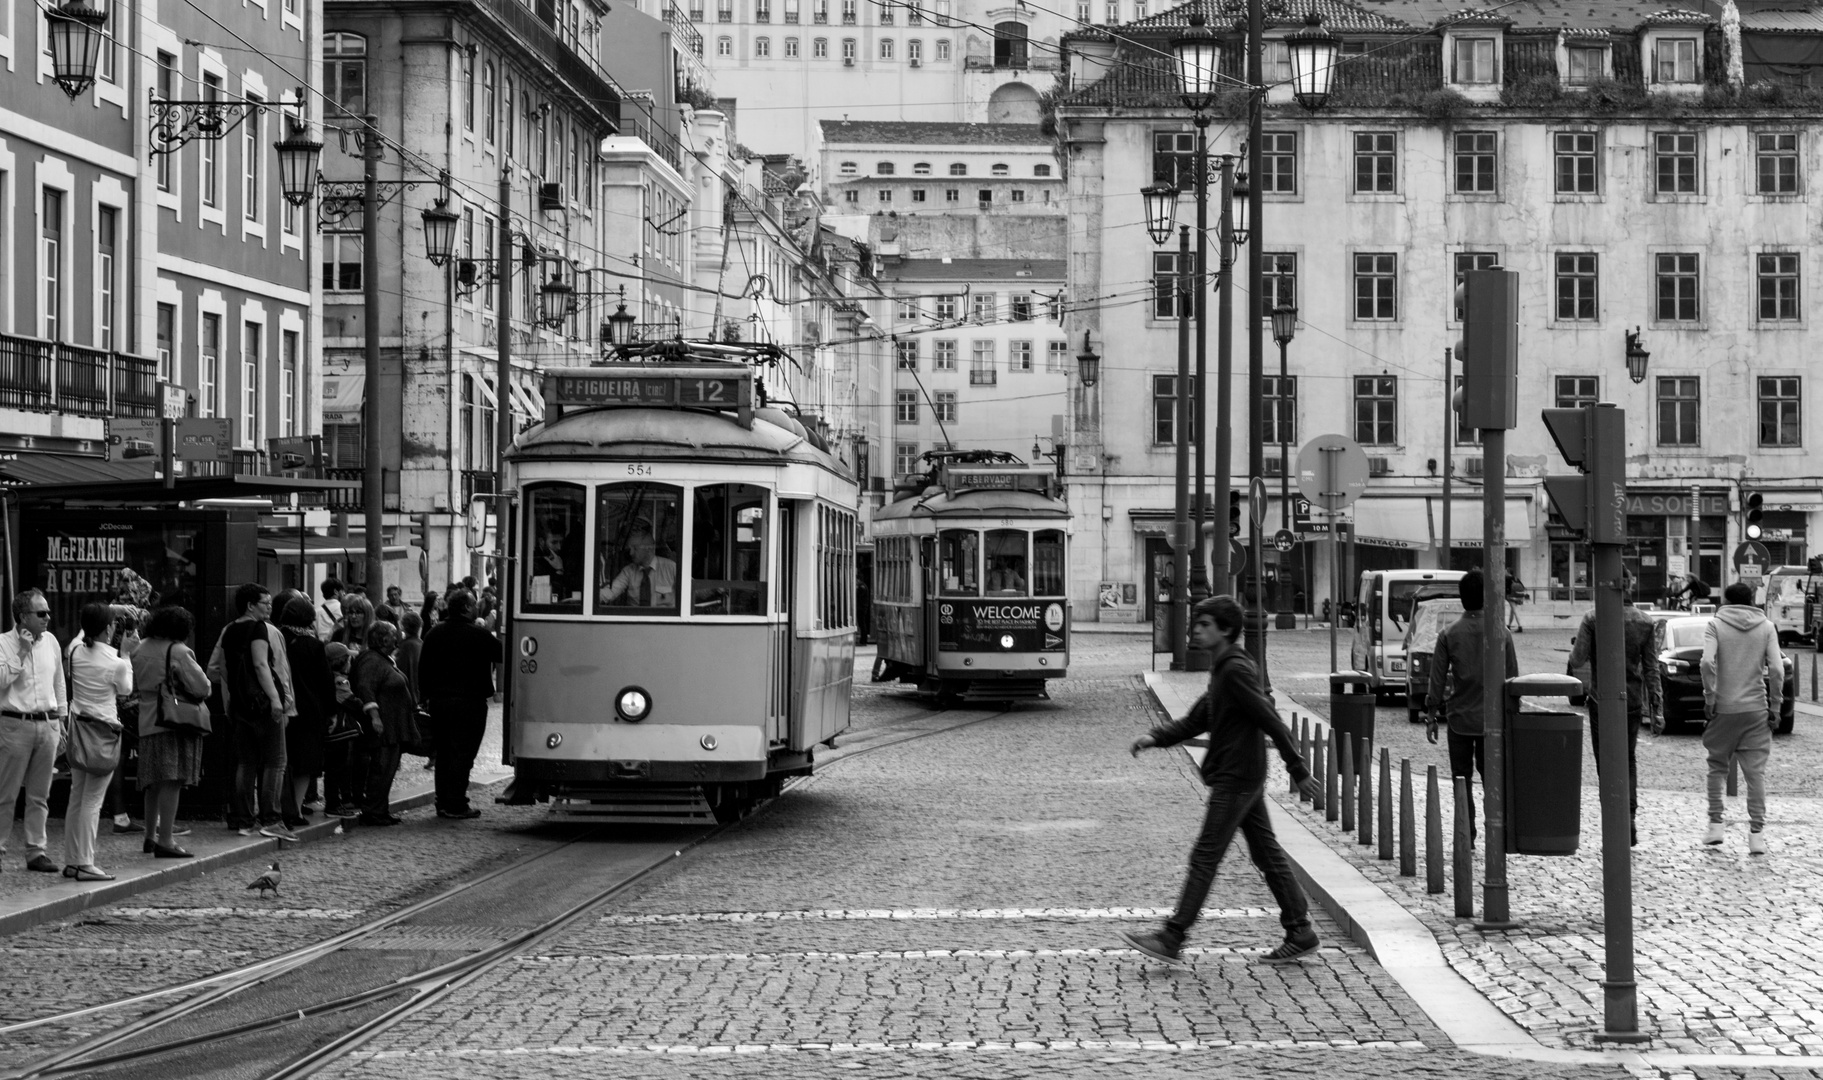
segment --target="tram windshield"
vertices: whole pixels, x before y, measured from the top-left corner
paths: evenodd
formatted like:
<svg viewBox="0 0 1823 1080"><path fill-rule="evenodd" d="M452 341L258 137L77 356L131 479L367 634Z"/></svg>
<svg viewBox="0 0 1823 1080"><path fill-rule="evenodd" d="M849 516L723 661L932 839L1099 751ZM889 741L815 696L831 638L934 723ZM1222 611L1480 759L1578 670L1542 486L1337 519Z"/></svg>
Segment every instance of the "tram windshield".
<svg viewBox="0 0 1823 1080"><path fill-rule="evenodd" d="M1034 596L1065 596L1066 572L1066 548L1065 535L1062 530L1040 530L1033 533L1033 572L1032 583Z"/></svg>
<svg viewBox="0 0 1823 1080"><path fill-rule="evenodd" d="M598 491L596 513L596 612L604 614L680 615L678 555L682 532L682 490L676 487L651 483L604 484Z"/></svg>
<svg viewBox="0 0 1823 1080"><path fill-rule="evenodd" d="M998 529L986 532L984 549L987 569L987 594L997 596L1028 596L1029 572L1027 546L1028 533L1022 530Z"/></svg>
<svg viewBox="0 0 1823 1080"><path fill-rule="evenodd" d="M694 519L690 561L694 614L758 614L767 610L764 575L767 504L767 490L750 485L719 484L701 486L694 491Z"/></svg>
<svg viewBox="0 0 1823 1080"><path fill-rule="evenodd" d="M943 530L939 535L940 591L945 596L980 596L978 534L973 530L952 530Z"/></svg>
<svg viewBox="0 0 1823 1080"><path fill-rule="evenodd" d="M571 484L548 484L528 487L526 496L529 557L525 560L524 607L529 611L581 613L583 600L586 496L583 487Z"/></svg>

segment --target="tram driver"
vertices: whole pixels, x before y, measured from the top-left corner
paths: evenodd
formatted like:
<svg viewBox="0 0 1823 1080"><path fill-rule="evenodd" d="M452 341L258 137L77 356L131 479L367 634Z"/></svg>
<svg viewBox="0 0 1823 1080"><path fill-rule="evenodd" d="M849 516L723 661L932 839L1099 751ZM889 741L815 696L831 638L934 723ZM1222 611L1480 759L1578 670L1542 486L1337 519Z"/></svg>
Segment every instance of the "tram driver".
<svg viewBox="0 0 1823 1080"><path fill-rule="evenodd" d="M988 592L993 593L1001 593L1015 595L1024 595L1026 587L1025 579L1022 570L1023 558L1016 556L1004 556L995 559L988 577Z"/></svg>
<svg viewBox="0 0 1823 1080"><path fill-rule="evenodd" d="M676 609L678 570L676 561L657 554L657 542L650 528L640 526L630 534L626 545L630 560L616 576L601 588L599 598L602 604L619 603L634 606Z"/></svg>

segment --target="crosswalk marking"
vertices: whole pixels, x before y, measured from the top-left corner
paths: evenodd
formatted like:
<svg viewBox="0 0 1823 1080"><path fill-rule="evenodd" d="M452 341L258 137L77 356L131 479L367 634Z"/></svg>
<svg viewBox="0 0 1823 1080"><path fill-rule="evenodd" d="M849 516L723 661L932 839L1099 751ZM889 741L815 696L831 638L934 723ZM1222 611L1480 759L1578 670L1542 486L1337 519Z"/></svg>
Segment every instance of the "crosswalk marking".
<svg viewBox="0 0 1823 1080"><path fill-rule="evenodd" d="M1009 1053L1090 1051L1103 1052L1176 1053L1216 1049L1267 1050L1298 1049L1345 1049L1424 1051L1431 1049L1422 1041L1360 1040L1342 1038L1319 1040L1237 1040L1209 1039L1088 1040L1084 1039L869 1042L846 1043L830 1042L730 1044L621 1044L498 1048L494 1047L358 1051L349 1054L353 1059L392 1060L528 1057L534 1056L573 1057L604 1055L650 1056L665 1055L838 1054L926 1052Z"/></svg>
<svg viewBox="0 0 1823 1080"><path fill-rule="evenodd" d="M1139 955L1138 950L1118 948L1067 948L1063 949L957 949L763 952L613 954L609 953L528 955L516 958L519 962L529 964L586 964L664 962L765 961L790 959L835 960L873 959L894 960L939 959L988 959L1133 957ZM1182 956L1249 957L1265 955L1270 947L1210 947L1184 947ZM1358 948L1325 946L1318 953L1359 955L1364 952Z"/></svg>
<svg viewBox="0 0 1823 1080"><path fill-rule="evenodd" d="M976 920L1061 919L1110 919L1133 920L1163 919L1173 915L1175 908L1110 907L1106 908L993 908L971 909L911 908L877 909L824 909L605 915L598 921L601 926L633 926L698 923L750 923L780 921L910 921L952 919ZM1278 918L1278 911L1260 907L1205 909L1200 916L1204 919Z"/></svg>

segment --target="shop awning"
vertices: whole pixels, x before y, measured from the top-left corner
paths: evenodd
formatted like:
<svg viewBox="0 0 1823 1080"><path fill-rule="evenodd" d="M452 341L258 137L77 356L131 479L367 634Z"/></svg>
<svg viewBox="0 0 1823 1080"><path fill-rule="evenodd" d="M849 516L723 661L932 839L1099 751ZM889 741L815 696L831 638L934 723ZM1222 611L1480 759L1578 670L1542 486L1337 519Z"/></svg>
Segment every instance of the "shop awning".
<svg viewBox="0 0 1823 1080"><path fill-rule="evenodd" d="M1481 547L1483 535L1483 501L1478 494L1465 498L1452 495L1450 502L1450 516L1451 548ZM1510 496L1506 499L1504 526L1507 546L1530 546L1534 532L1528 499ZM1442 534L1444 505L1441 498L1429 499L1432 529L1440 542Z"/></svg>
<svg viewBox="0 0 1823 1080"><path fill-rule="evenodd" d="M364 399L365 375L359 373L340 372L326 375L322 379L323 410L322 419L325 424L361 424Z"/></svg>
<svg viewBox="0 0 1823 1080"><path fill-rule="evenodd" d="M306 532L303 536L303 562L340 562L365 558L364 540L360 537L332 537ZM295 563L299 558L299 536L298 532L279 529L260 529L259 534L259 557ZM403 560L409 555L409 547L402 545L387 545L382 548L385 560Z"/></svg>
<svg viewBox="0 0 1823 1080"><path fill-rule="evenodd" d="M1353 504L1351 517L1357 542L1378 546L1405 548L1427 548L1433 545L1426 508L1426 500L1421 497L1400 497L1384 498L1362 497Z"/></svg>

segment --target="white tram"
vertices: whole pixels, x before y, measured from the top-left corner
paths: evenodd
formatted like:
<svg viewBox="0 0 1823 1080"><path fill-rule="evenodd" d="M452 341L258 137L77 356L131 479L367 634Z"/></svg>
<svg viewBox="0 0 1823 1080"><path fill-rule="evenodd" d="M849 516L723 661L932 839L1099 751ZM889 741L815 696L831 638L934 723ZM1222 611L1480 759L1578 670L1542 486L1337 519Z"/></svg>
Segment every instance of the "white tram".
<svg viewBox="0 0 1823 1080"><path fill-rule="evenodd" d="M1050 470L1029 467L1011 454L986 451L934 451L923 456L932 467L927 477L897 491L894 501L874 514L873 634L880 650L871 676L874 682L899 681L961 701L1047 698L1046 681L1066 677L1069 657L1071 610L1067 594L1070 515L1059 478Z"/></svg>
<svg viewBox="0 0 1823 1080"><path fill-rule="evenodd" d="M515 573L506 635L510 669L505 742L515 777L503 801L566 800L569 809L627 820L733 819L760 797L775 795L785 777L810 773L816 748L847 728L855 642L854 581L857 488L850 474L812 432L781 409L755 405L753 369L735 357L767 348L675 343L674 350L629 362L550 370L544 376L545 421L525 432L507 455L507 485L516 498L510 547Z"/></svg>

